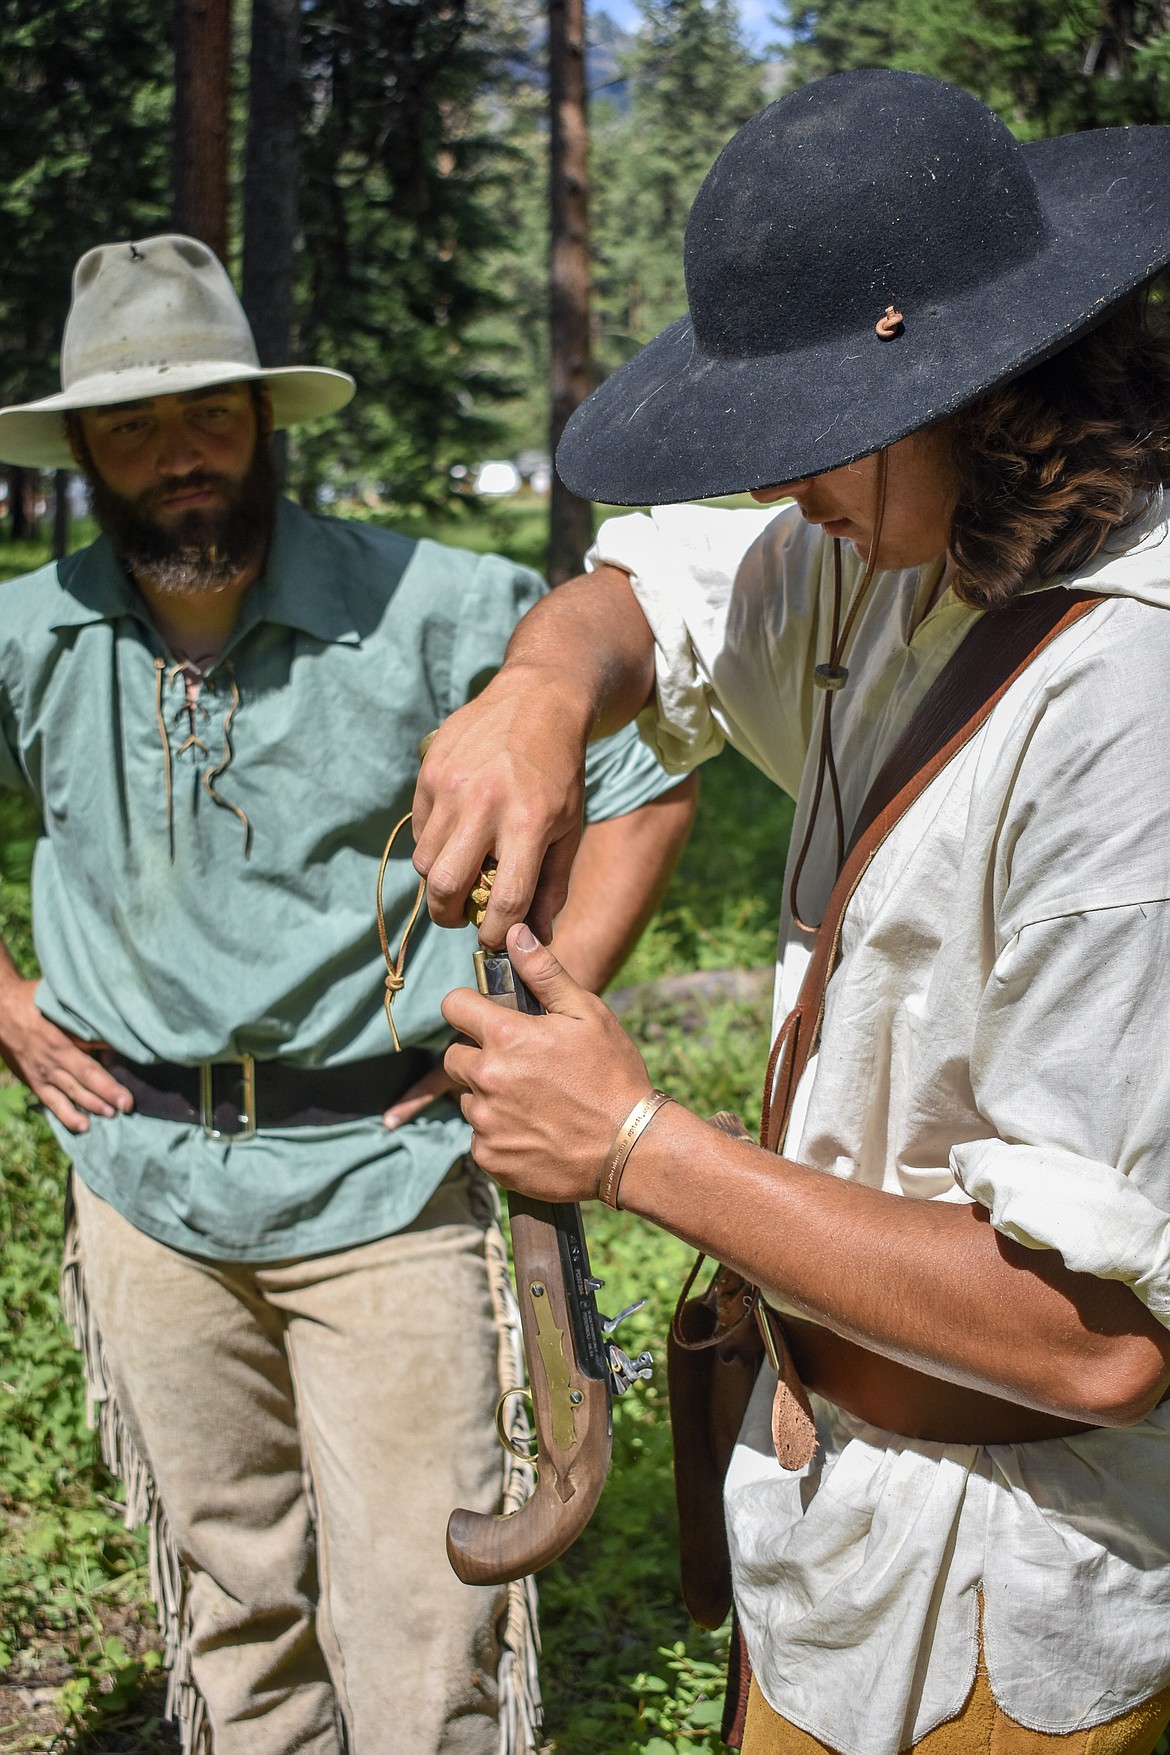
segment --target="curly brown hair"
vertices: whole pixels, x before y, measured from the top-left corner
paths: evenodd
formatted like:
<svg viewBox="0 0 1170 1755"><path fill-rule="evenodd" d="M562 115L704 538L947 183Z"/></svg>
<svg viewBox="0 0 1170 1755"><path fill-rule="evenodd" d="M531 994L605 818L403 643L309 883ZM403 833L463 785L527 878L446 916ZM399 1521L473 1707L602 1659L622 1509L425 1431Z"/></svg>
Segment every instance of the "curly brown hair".
<svg viewBox="0 0 1170 1755"><path fill-rule="evenodd" d="M1170 331L1166 302L1155 298L1149 285L1094 329L1049 359L989 393L945 423L951 458L959 484L949 547L960 572L954 589L963 600L983 609L1002 607L1030 580L1073 573L1093 559L1111 532L1133 517L1149 493L1170 480Z"/></svg>

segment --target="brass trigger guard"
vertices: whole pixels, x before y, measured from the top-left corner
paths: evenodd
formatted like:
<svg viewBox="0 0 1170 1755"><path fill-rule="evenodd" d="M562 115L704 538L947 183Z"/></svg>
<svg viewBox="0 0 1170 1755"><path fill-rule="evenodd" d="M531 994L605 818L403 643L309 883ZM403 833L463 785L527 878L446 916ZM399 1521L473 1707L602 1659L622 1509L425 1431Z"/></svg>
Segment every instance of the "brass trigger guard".
<svg viewBox="0 0 1170 1755"><path fill-rule="evenodd" d="M536 1468L538 1464L538 1452L535 1445L531 1453L518 1448L505 1428L503 1416L506 1405L512 1396L523 1396L528 1402L529 1408L534 1412L530 1390L523 1386L515 1386L504 1391L499 1398L495 1413L495 1426L500 1445L518 1460Z"/></svg>

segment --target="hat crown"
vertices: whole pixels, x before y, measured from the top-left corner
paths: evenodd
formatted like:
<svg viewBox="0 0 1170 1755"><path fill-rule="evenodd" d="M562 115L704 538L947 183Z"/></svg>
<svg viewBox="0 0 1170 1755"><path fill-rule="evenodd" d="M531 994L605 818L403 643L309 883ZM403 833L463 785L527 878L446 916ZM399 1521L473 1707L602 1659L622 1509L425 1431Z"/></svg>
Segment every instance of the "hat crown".
<svg viewBox="0 0 1170 1755"><path fill-rule="evenodd" d="M89 379L117 372L164 371L179 366L219 361L252 372L260 363L248 321L223 265L206 244L174 233L137 241L103 245L90 250L78 261L73 278L73 298L62 341L61 364L62 389L68 391Z"/></svg>
<svg viewBox="0 0 1170 1755"><path fill-rule="evenodd" d="M1024 152L1004 124L970 94L922 75L876 70L833 75L777 100L746 123L725 147L698 193L687 227L685 253L688 296L696 339L706 352L735 358L780 353L871 328L891 303L912 323L915 311L1004 274L1042 251L1048 237L1044 212Z"/></svg>

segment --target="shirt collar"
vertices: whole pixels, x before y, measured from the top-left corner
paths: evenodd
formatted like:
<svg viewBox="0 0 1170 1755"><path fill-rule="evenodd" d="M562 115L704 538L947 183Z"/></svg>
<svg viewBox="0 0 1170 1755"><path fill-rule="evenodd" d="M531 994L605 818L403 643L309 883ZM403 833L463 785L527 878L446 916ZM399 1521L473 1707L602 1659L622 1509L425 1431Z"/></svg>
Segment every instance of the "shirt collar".
<svg viewBox="0 0 1170 1755"><path fill-rule="evenodd" d="M248 591L231 644L262 621L287 626L329 643L360 644L360 636L336 564L336 556L327 554L317 520L290 501L279 499L266 571ZM93 544L57 564L57 580L61 599L52 627L63 629L131 615L148 622L143 605L105 537L99 537Z"/></svg>
<svg viewBox="0 0 1170 1755"><path fill-rule="evenodd" d="M336 552L329 551L319 520L283 497L278 502L271 546L265 572L247 593L234 639L262 621L288 626L328 643L359 644L361 639L346 595L344 578L339 575Z"/></svg>

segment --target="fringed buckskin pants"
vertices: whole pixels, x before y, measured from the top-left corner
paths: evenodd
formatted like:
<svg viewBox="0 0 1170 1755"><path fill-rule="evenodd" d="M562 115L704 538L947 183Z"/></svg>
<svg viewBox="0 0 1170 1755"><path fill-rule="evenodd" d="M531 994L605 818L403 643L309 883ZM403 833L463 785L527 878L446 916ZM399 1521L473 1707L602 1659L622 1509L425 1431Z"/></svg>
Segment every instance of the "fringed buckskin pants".
<svg viewBox="0 0 1170 1755"><path fill-rule="evenodd" d="M155 1595L160 1601L185 1749L228 1755L488 1755L529 1746L536 1703L534 1598L521 1587L471 1589L457 1581L445 1557L445 1525L453 1506L498 1510L504 1467L493 1424L505 1347L491 1266L502 1266L502 1244L477 1172L459 1164L408 1231L334 1254L248 1268L184 1255L149 1239L75 1179L76 1235L64 1269L65 1302L85 1352L108 1461L128 1482L128 1521L151 1520ZM506 1698L506 1725L498 1722L498 1676Z"/></svg>

